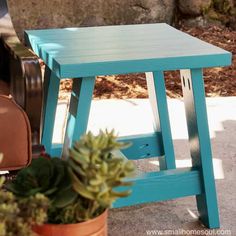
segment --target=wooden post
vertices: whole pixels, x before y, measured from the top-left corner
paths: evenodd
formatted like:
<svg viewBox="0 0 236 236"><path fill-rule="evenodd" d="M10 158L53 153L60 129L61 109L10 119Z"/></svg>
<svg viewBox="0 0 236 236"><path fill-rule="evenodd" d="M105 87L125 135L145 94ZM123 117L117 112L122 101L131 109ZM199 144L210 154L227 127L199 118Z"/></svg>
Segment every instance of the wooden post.
<svg viewBox="0 0 236 236"><path fill-rule="evenodd" d="M64 143L63 150L63 155L65 158L68 154L67 153L68 148L72 145L74 141L79 140L81 136L85 133L86 133L89 115L93 92L96 77L84 77L86 78L81 78L73 79L73 84L71 97L69 111L67 124Z"/></svg>
<svg viewBox="0 0 236 236"><path fill-rule="evenodd" d="M205 99L204 84L202 76L202 69L193 69L191 70L181 70L181 78L186 114L188 129L189 138L192 163L193 167L196 167L200 172L200 176L202 184L203 189L202 194L196 196L198 210L199 212L201 221L209 228L216 228L220 227L215 185L213 169L212 157L210 140L208 127L206 106Z"/></svg>
<svg viewBox="0 0 236 236"><path fill-rule="evenodd" d="M171 132L169 118L167 103L164 76L162 71L158 71L151 73L146 73L147 82L149 97L154 116L154 123L155 127L154 127L156 131L161 132L163 148L164 152L164 156L159 158L160 168L162 170L168 169L172 169L176 168L175 161L175 157L173 145Z"/></svg>
<svg viewBox="0 0 236 236"><path fill-rule="evenodd" d="M43 117L43 122L42 143L45 147L47 153L51 154L52 142L53 133L55 118L57 105L59 89L60 80L47 66L45 72L44 85L44 89L43 102L44 106Z"/></svg>

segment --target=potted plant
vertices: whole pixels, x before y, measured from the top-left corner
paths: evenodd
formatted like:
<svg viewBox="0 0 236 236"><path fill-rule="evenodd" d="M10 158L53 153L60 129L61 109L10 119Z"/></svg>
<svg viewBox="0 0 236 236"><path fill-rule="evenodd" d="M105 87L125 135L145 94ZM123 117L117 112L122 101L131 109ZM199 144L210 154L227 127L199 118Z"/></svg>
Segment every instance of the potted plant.
<svg viewBox="0 0 236 236"><path fill-rule="evenodd" d="M134 167L132 162L115 155L114 151L124 148L128 145L116 141L116 136L113 131L100 131L99 135L94 135L90 132L82 137L69 151L69 157L65 160L56 158L49 159L41 158L33 160L30 166L20 171L15 180L7 185L8 190L13 192L18 198L28 198L38 193L40 193L47 197L50 201L47 213L47 222L43 225L36 225L32 228L40 235L47 236L64 236L107 235L107 210L118 197L125 197L130 194L130 190L122 191L118 191L116 187L125 186L130 186L132 183L126 179L134 173Z"/></svg>

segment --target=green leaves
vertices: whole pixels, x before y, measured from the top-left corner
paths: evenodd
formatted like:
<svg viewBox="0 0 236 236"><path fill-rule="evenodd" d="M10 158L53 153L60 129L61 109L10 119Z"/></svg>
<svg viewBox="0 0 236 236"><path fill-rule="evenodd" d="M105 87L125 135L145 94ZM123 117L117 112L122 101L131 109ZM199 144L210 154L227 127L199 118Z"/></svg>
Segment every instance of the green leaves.
<svg viewBox="0 0 236 236"><path fill-rule="evenodd" d="M73 183L73 187L76 192L81 196L85 198L93 200L94 198L93 193L88 190L86 185L85 185L81 182L79 178L77 178L75 174L74 175L73 171L70 171L72 177Z"/></svg>
<svg viewBox="0 0 236 236"><path fill-rule="evenodd" d="M114 188L121 186L130 186L132 183L124 179L134 173L134 166L132 162L112 154L114 151L128 146L130 144L120 143L116 141L116 136L112 130L111 132L105 131L106 132L100 131L99 135L95 136L90 132L82 137L80 141L76 142L70 152L69 159L68 161L74 189L88 206L84 215L89 218L93 218L95 213L99 210L107 208L119 197L125 197L130 194L130 190L122 191L114 190Z"/></svg>
<svg viewBox="0 0 236 236"><path fill-rule="evenodd" d="M66 206L74 203L77 197L77 193L71 188L70 187L68 188L63 190L58 193L53 200L52 204L53 204L54 207L58 208L62 208L66 207Z"/></svg>
<svg viewBox="0 0 236 236"><path fill-rule="evenodd" d="M71 179L68 172L68 164L64 161L58 158L49 159L41 158L33 159L31 165L26 168L21 170L17 175L16 179L10 183L6 185L6 188L17 196L22 197L29 197L34 195L37 193L41 193L48 197L51 201L52 205L58 202L62 193L68 191L72 192L72 188ZM69 197L64 198L63 203L61 199L60 202L57 206L64 206L70 204L75 198L73 194Z"/></svg>

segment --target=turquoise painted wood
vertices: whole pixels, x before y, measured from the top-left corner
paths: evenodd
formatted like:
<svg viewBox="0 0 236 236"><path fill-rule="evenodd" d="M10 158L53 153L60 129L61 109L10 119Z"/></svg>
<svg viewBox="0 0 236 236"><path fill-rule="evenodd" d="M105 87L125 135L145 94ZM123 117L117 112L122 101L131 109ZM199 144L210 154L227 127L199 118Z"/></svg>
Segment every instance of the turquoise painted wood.
<svg viewBox="0 0 236 236"><path fill-rule="evenodd" d="M165 86L164 75L162 71L157 71L153 73L146 73L148 90L149 94L149 98L153 112L154 116L154 126L155 130L161 132L163 147L164 151L163 155L165 155L159 159L160 167L161 170L170 169L176 168L175 161L175 157L170 126L168 109L167 105L166 90Z"/></svg>
<svg viewBox="0 0 236 236"><path fill-rule="evenodd" d="M205 99L204 84L202 76L202 69L193 69L191 70L182 70L181 72L183 93L185 106L188 129L192 162L193 166L199 169L201 178L202 179L203 193L196 197L198 209L202 222L210 228L217 228L220 226L217 202L212 159L211 147L208 127L206 106Z"/></svg>
<svg viewBox="0 0 236 236"><path fill-rule="evenodd" d="M32 48L60 78L98 76L96 75L156 71L157 69L161 71L166 70L207 67L229 65L231 61L231 54L224 50L209 44L175 29L167 24L160 24L117 26L74 28L48 30L26 31L26 40L32 47Z"/></svg>
<svg viewBox="0 0 236 236"><path fill-rule="evenodd" d="M131 143L133 145L121 151L129 160L135 160L162 156L164 153L163 149L161 133L159 132L154 132L156 133L149 134L145 134L135 135L120 137L119 136L118 141Z"/></svg>
<svg viewBox="0 0 236 236"><path fill-rule="evenodd" d="M74 141L79 140L82 134L86 133L90 109L95 81L95 77L85 77L87 78L73 79L73 84L71 97L68 117L65 136L63 151L64 155L67 155L67 151L69 147L71 147Z"/></svg>
<svg viewBox="0 0 236 236"><path fill-rule="evenodd" d="M201 181L199 171L191 168L180 168L178 169L166 170L158 172L151 172L143 173L136 177L131 180L135 183L132 187L132 194L126 198L120 198L115 202L113 207L121 207L150 202L155 202L189 196L194 195L200 195L202 192ZM120 188L120 190L124 190L126 188Z"/></svg>
<svg viewBox="0 0 236 236"><path fill-rule="evenodd" d="M52 141L54 125L56 112L57 103L58 97L60 80L59 79L52 71L51 72L47 66L45 71L44 86L44 113L43 120L44 120L43 124L42 139L42 143L45 147L46 151L50 154L51 154Z"/></svg>
<svg viewBox="0 0 236 236"><path fill-rule="evenodd" d="M132 144L131 146L123 150L122 151L122 155L124 155L127 159L132 160L146 159L148 158L155 157L159 157L159 158L164 155L161 133L159 132L154 132L156 133L147 134L133 135L120 137L119 136L118 141L123 142L127 142ZM63 144L52 144L51 151L51 155L54 156L60 156L63 148Z"/></svg>
<svg viewBox="0 0 236 236"><path fill-rule="evenodd" d="M63 148L63 144L61 143L52 143L51 147L50 154L52 157L60 157L62 154ZM47 153L47 150L46 151Z"/></svg>
<svg viewBox="0 0 236 236"><path fill-rule="evenodd" d="M26 41L38 56L42 58L48 67L45 82L45 94L44 125L42 142L46 146L46 150L53 155L60 155L62 147L61 145L52 144L52 138L59 84L59 78L73 78L73 88L66 131L64 146L64 151L86 131L95 78L95 76L101 75L140 72L153 72L152 77L147 78L149 93L155 120L155 133L128 137L120 137L121 141L132 141L134 146L123 151L127 158L132 159L148 158L156 155L160 156L162 171L150 173L140 174L134 179L133 194L125 199L120 199L116 202L115 207L125 206L148 202L165 200L188 196L195 195L201 220L209 228L219 228L219 219L212 163L212 158L207 120L204 89L201 68L230 65L232 57L231 53L179 31L168 25L162 24L157 24L114 26L56 29L25 31L25 37ZM181 75L189 136L191 156L194 168L175 169L175 158L172 141L166 97L163 70L181 70Z"/></svg>

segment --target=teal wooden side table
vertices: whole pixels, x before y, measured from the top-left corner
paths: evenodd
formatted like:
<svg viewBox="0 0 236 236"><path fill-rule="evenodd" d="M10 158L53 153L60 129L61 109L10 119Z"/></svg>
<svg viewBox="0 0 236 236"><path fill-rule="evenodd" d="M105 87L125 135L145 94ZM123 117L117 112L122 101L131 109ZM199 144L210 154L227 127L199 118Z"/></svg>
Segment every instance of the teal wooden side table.
<svg viewBox="0 0 236 236"><path fill-rule="evenodd" d="M155 119L155 132L151 134L143 134L120 138L133 142L132 146L122 153L129 159L141 159L159 156L161 171L141 174L134 178L133 194L127 198L118 200L114 206L118 207L195 195L200 218L205 225L210 228L219 228L219 218L212 162L212 157L208 126L202 69L208 67L225 66L231 64L231 53L209 44L175 29L166 24L147 24L145 25L110 26L98 27L34 30L25 32L26 41L38 56L42 58L46 64L45 83L44 121L42 141L48 152L53 155L60 155L62 148L52 145L52 138L60 79L65 78L74 78L64 145L69 146L82 135L86 132L89 113L96 76L101 75L142 72L146 72L149 96ZM192 162L192 168L175 168L175 158L170 127L163 71L166 70L180 70L187 121Z"/></svg>

